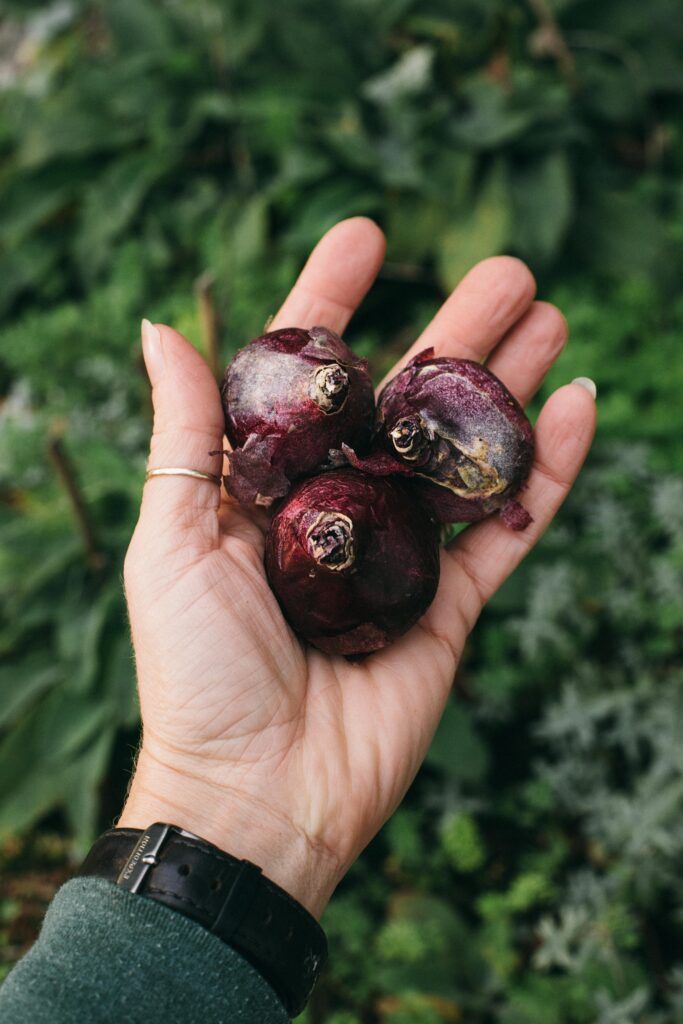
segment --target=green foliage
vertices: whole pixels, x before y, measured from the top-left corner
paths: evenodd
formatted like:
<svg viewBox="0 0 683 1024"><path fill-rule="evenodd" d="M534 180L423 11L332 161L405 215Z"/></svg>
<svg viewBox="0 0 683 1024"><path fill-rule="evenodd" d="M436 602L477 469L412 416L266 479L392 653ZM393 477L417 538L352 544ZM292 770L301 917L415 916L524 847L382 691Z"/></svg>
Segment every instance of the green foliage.
<svg viewBox="0 0 683 1024"><path fill-rule="evenodd" d="M442 843L448 860L455 869L464 873L475 871L481 867L484 862L486 854L480 834L475 821L471 816L463 813L454 813L447 816L442 825Z"/></svg>
<svg viewBox="0 0 683 1024"><path fill-rule="evenodd" d="M683 267L683 33L675 0L627 1L534 3L472 0L337 0L325 6L302 0L279 6L260 0L77 0L55 8L13 0L6 30L17 59L0 68L0 503L0 837L27 831L50 816L80 849L114 812L139 720L120 575L138 504L149 429L149 405L136 336L141 315L171 322L203 346L194 283L205 270L212 274L223 358L264 326L320 233L342 216L364 213L377 218L388 235L388 263L348 336L382 375L474 260L504 250L524 257L571 322L572 340L543 390L587 373L599 382L599 443L567 507L533 556L496 597L477 627L425 767L403 805L353 870L324 917L333 955L305 1018L308 1024L421 1024L461 1020L512 1024L676 1024L683 1013L682 886L683 542L683 389L681 271ZM81 496L86 516L75 514L64 473Z"/></svg>

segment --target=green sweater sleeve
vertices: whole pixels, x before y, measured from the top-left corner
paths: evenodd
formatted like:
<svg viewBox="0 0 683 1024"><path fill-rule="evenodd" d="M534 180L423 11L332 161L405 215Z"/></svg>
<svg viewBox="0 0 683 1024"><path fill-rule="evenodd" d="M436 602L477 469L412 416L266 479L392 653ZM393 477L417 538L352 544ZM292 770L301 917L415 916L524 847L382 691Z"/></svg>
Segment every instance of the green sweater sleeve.
<svg viewBox="0 0 683 1024"><path fill-rule="evenodd" d="M69 881L57 893L48 910L37 942L9 974L0 991L0 1020L5 1024L73 1024L77 1021L140 1024L285 1024L289 1019L279 999L261 975L235 951L198 924L159 903L129 893L102 879L86 878Z"/></svg>

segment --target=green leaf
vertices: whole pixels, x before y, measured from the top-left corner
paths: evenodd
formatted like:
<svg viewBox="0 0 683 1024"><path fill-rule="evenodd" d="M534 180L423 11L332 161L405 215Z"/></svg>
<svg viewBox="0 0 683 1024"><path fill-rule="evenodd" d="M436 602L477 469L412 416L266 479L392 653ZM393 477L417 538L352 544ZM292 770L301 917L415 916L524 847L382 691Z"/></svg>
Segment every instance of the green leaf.
<svg viewBox="0 0 683 1024"><path fill-rule="evenodd" d="M452 700L447 705L436 733L427 754L426 763L443 771L447 778L464 782L477 782L484 777L488 769L489 757L488 752L476 731L469 714L459 705Z"/></svg>
<svg viewBox="0 0 683 1024"><path fill-rule="evenodd" d="M388 246L387 256L389 260L414 264L434 256L439 244L440 235L447 220L449 211L443 203L430 202L423 197L403 193L399 195L389 208L386 231Z"/></svg>
<svg viewBox="0 0 683 1024"><path fill-rule="evenodd" d="M97 110L86 108L87 96L81 106L72 105L66 92L49 98L39 111L35 111L33 119L22 134L21 147L16 155L19 169L25 171L44 167L63 158L83 158L101 151L116 151L117 147L132 142L143 134L141 126L130 124L115 126ZM87 82L83 82L83 87L87 89Z"/></svg>
<svg viewBox="0 0 683 1024"><path fill-rule="evenodd" d="M302 249L309 249L317 242L323 233L341 219L355 215L372 213L378 201L377 195L351 180L334 180L329 183L314 189L307 201L303 214L292 227L287 235L290 246Z"/></svg>
<svg viewBox="0 0 683 1024"><path fill-rule="evenodd" d="M231 233L230 245L235 267L247 266L262 256L265 250L267 239L267 215L268 207L266 197L259 195L247 202L234 222L234 229Z"/></svg>
<svg viewBox="0 0 683 1024"><path fill-rule="evenodd" d="M625 190L600 190L596 188L589 202L584 203L580 211L580 246L583 257L589 260L599 273L608 272L617 280L620 276L641 274L648 275L665 272L667 261L667 236L665 219L654 206L644 203L635 193Z"/></svg>
<svg viewBox="0 0 683 1024"><path fill-rule="evenodd" d="M146 53L169 49L172 37L171 22L164 14L163 10L144 0L116 0L115 3L107 5L106 10L107 22L123 52L129 53L138 49Z"/></svg>
<svg viewBox="0 0 683 1024"><path fill-rule="evenodd" d="M112 612L120 607L121 597L119 584L115 583L99 594L97 600L93 603L82 621L80 630L81 636L77 660L74 670L73 681L69 688L73 692L85 693L95 685L103 672L103 635L107 626L113 617Z"/></svg>
<svg viewBox="0 0 683 1024"><path fill-rule="evenodd" d="M510 178L511 193L514 211L514 227L512 236L515 248L524 256L533 261L546 261L557 253L570 223L573 211L573 201L569 162L565 151L548 154L533 163L517 166Z"/></svg>
<svg viewBox="0 0 683 1024"><path fill-rule="evenodd" d="M508 143L525 133L536 120L536 111L521 107L516 109L505 89L485 75L468 81L460 96L461 101L465 104L466 111L453 120L450 130L451 137L456 142L466 147L481 150L491 150Z"/></svg>
<svg viewBox="0 0 683 1024"><path fill-rule="evenodd" d="M168 162L165 158L151 157L147 154L133 154L112 163L108 171L102 174L86 193L82 210L80 227L75 246L84 271L90 275L99 269L109 258L113 244L122 231L131 223L152 184L167 170Z"/></svg>
<svg viewBox="0 0 683 1024"><path fill-rule="evenodd" d="M98 687L98 692L112 710L112 719L126 729L134 728L138 723L140 716L136 685L134 657L129 637L126 631L115 637L105 663L102 667L101 686Z"/></svg>
<svg viewBox="0 0 683 1024"><path fill-rule="evenodd" d="M423 188L419 193L403 190L390 197L387 213L386 230L388 246L387 259L412 264L428 259L433 259L438 251L444 232L448 231L452 219L461 210L466 208L472 189L474 162L470 154L459 152L445 154L431 167L428 192Z"/></svg>
<svg viewBox="0 0 683 1024"><path fill-rule="evenodd" d="M34 773L24 778L17 776L13 787L0 801L0 839L19 834L27 829L59 802L64 793L64 784L62 772L53 769L49 772ZM0 764L3 760L2 748L0 748Z"/></svg>
<svg viewBox="0 0 683 1024"><path fill-rule="evenodd" d="M453 221L444 232L441 238L437 258L439 276L444 287L448 292L461 280L474 264L487 257L501 253L509 243L511 226L511 209L504 166L499 161L491 171L481 188L470 213Z"/></svg>
<svg viewBox="0 0 683 1024"><path fill-rule="evenodd" d="M410 96L418 94L425 90L431 81L433 60L435 55L434 49L428 45L419 45L409 50L400 57L396 64L368 80L364 85L362 91L367 98L379 104L391 104Z"/></svg>
<svg viewBox="0 0 683 1024"><path fill-rule="evenodd" d="M103 731L80 757L67 766L63 773L63 801L71 828L75 837L78 853L83 856L96 837L99 806L99 789L102 778L109 762L116 732L113 727Z"/></svg>
<svg viewBox="0 0 683 1024"><path fill-rule="evenodd" d="M0 195L0 242L6 247L14 247L35 229L39 227L65 207L72 199L76 187L71 174L65 181L65 175L56 173L51 167L47 174L19 178Z"/></svg>
<svg viewBox="0 0 683 1024"><path fill-rule="evenodd" d="M0 277L0 315L9 309L18 297L31 290L38 291L40 287L55 269L58 256L56 247L49 247L36 238L28 237L12 251L12 261L4 260Z"/></svg>
<svg viewBox="0 0 683 1024"><path fill-rule="evenodd" d="M35 807L42 807L42 792L52 792L47 782L52 773L59 773L83 748L109 719L110 711L104 702L69 695L60 688L49 694L32 710L26 714L18 725L0 744L0 808L19 806L21 801L17 795L20 791ZM32 795L32 786L36 786L36 796Z"/></svg>
<svg viewBox="0 0 683 1024"><path fill-rule="evenodd" d="M32 523L30 519L24 519L20 524L28 536L20 536L16 539L12 548L8 547L0 557L0 566L8 575L12 572L16 581L8 596L9 608L18 608L20 604L24 605L44 588L60 577L82 554L82 544L79 538L61 534L43 535L39 538L35 537L36 516ZM3 539L9 544L10 536Z"/></svg>
<svg viewBox="0 0 683 1024"><path fill-rule="evenodd" d="M74 782L74 768L87 745L101 741L101 729L109 719L109 710L104 703L73 699L59 689L45 698L0 744L0 838L23 831L56 804L65 801ZM89 782L95 786L100 779L91 776Z"/></svg>
<svg viewBox="0 0 683 1024"><path fill-rule="evenodd" d="M31 702L59 682L61 675L60 666L54 662L48 653L36 652L29 655L17 664L0 666L0 691L2 698L0 705L0 728L14 725L20 716Z"/></svg>

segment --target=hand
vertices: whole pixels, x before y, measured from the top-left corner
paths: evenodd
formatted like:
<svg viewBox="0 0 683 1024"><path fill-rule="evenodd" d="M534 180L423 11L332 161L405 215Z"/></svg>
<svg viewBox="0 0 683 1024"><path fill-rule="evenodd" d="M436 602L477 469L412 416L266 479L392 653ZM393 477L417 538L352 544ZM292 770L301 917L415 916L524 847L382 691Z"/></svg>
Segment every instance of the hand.
<svg viewBox="0 0 683 1024"><path fill-rule="evenodd" d="M239 507L211 482L181 477L154 478L146 483L140 516L124 566L144 729L137 767L120 826L142 827L162 819L192 830L232 854L255 862L318 917L341 877L400 802L420 766L445 705L465 639L485 603L543 533L570 488L589 449L596 419L593 395L577 383L559 389L546 403L536 425L537 457L523 501L535 520L524 532L511 532L495 517L467 529L442 556L441 582L435 601L421 621L403 639L355 664L303 646L287 625L265 578L262 559L267 516ZM429 345L438 354L484 360L523 404L530 400L566 341L566 321L554 306L534 301L535 283L528 269L518 260L502 256L479 263L453 292L402 362ZM217 385L199 354L174 330L163 326L148 332L143 351L153 388L154 426L149 467L187 467L220 474L220 457L207 455L223 445L223 418ZM378 272L384 253L384 237L371 220L355 218L337 224L319 243L271 327L324 325L341 333Z"/></svg>

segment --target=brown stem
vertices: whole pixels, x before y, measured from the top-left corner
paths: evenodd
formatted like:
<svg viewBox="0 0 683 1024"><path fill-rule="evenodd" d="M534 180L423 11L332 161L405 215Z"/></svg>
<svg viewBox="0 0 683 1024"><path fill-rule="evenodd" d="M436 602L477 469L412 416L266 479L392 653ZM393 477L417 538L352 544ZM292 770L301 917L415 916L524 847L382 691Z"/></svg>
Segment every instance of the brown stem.
<svg viewBox="0 0 683 1024"><path fill-rule="evenodd" d="M99 574L105 566L105 557L98 547L94 531L85 500L79 486L74 469L66 453L60 436L55 434L48 441L48 452L59 479L67 495L75 522L82 539L88 565L94 573Z"/></svg>
<svg viewBox="0 0 683 1024"><path fill-rule="evenodd" d="M561 73L569 85L574 90L578 85L574 57L546 0L528 0L529 6L537 19L542 40L542 49L556 60Z"/></svg>
<svg viewBox="0 0 683 1024"><path fill-rule="evenodd" d="M212 272L206 271L197 279L195 286L199 310L199 315L203 346L208 364L214 377L218 380L221 375L221 364L219 348L219 335L218 316L212 293L215 277Z"/></svg>

